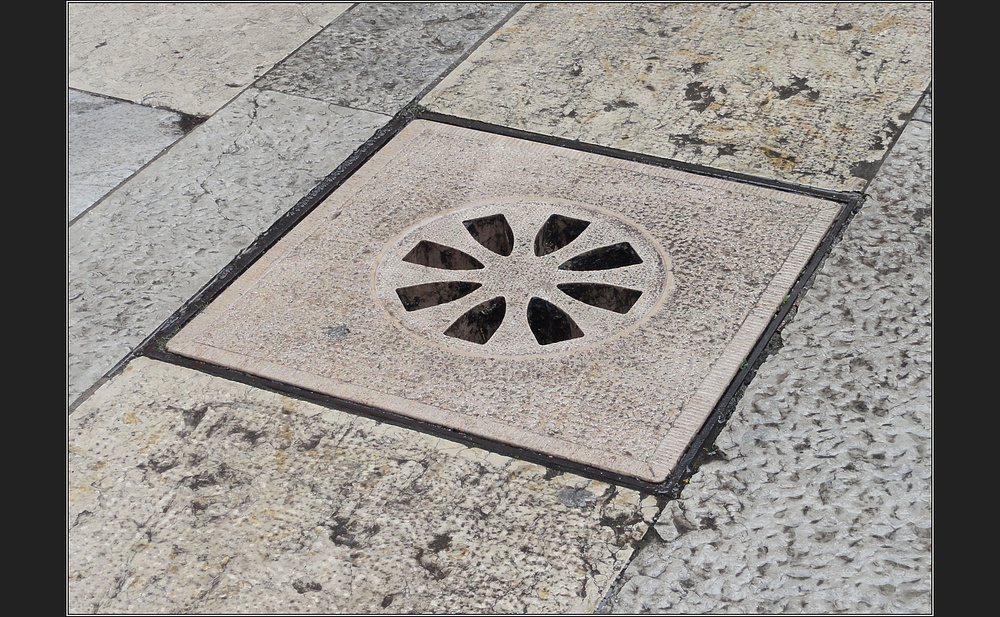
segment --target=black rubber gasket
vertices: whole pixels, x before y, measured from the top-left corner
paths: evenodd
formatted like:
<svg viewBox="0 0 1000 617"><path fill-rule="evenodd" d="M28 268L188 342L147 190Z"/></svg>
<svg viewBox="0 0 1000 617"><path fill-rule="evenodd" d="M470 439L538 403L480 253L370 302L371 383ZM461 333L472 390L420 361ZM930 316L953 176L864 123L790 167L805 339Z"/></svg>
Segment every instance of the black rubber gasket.
<svg viewBox="0 0 1000 617"><path fill-rule="evenodd" d="M696 467L696 459L705 445L711 443L734 409L739 396L763 360L765 349L788 315L843 227L860 206L862 197L859 193L835 192L692 165L677 161L553 137L430 112L412 103L394 117L227 265L208 283L90 389L79 396L69 413L99 386L121 371L135 357L145 357L189 368L229 380L308 401L330 408L360 415L545 466L556 472L567 472L666 498L676 497ZM742 366L666 481L653 483L468 434L392 412L172 353L166 350L166 342L288 232L411 122L417 119L426 120L632 161L839 202L842 210Z"/></svg>

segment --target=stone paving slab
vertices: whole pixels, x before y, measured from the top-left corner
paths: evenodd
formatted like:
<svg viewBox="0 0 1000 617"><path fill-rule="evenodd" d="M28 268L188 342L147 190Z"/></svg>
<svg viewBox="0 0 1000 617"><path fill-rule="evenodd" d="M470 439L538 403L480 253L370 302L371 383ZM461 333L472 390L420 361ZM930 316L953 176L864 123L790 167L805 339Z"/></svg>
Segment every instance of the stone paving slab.
<svg viewBox="0 0 1000 617"><path fill-rule="evenodd" d="M251 88L71 225L69 231L69 393L71 402L88 389L274 222L389 120L387 116L332 106L322 102Z"/></svg>
<svg viewBox="0 0 1000 617"><path fill-rule="evenodd" d="M82 612L262 612L354 612L356 602L374 612L588 612L643 531L633 502L611 503L628 492L567 475L559 476L457 445L439 449L423 437L324 410L141 359L71 415L70 600ZM662 540L642 548L608 608L617 612L928 612L930 605L930 499L927 383L930 361L925 327L910 329L929 309L917 299L929 297L929 274L909 268L927 250L930 204L913 189L931 173L924 154L910 158L907 135L923 130L910 124L897 150L902 164L887 164L887 184L874 180L870 201L851 225L839 266L817 276L822 302L802 304L803 328L787 332L784 354L762 372L718 442L719 459L703 466L657 527ZM144 259L147 250L139 246L102 260L71 256L71 277L92 281L74 287L71 321L97 288L109 291L104 305L89 304L70 348L112 365L133 343L117 348L121 336L140 341L162 318L142 318L142 311L158 306L157 289L174 271L169 258ZM470 569L439 569L470 534L452 533L452 508L431 509L429 518L448 522L435 530L399 496L416 486L422 508L442 484L421 481L455 466L464 492L483 468L482 484L511 487L511 495L478 492L469 505L489 522L475 528L492 537L459 562ZM426 472L392 459L383 492L375 473L339 481L348 498L312 491L305 509L291 491L326 475L295 457L319 450L345 461L332 442L340 429L351 448L370 439L382 453L402 450ZM119 244L149 225L183 226L183 217L166 207L130 222L127 208L81 229L95 248ZM678 158L712 160L709 129L693 123L692 139L677 138ZM530 536L530 522L505 533L496 511L530 512L540 502L543 535ZM556 554L567 528L585 549L563 560L585 572L574 580L542 554ZM347 551L354 546L390 548L406 558L375 563ZM538 477L549 483L567 479L538 498L518 495ZM682 106L706 103L705 89L684 83ZM571 527L553 522L561 506L586 509ZM220 132L238 152L266 168L287 165L241 151L234 134ZM900 50L870 84L899 74ZM323 569L296 560L311 540ZM191 242L204 252L216 250L224 232ZM786 99L771 95L771 110L812 93L804 89ZM880 59L883 35L858 53ZM71 389L78 394L82 362L73 360ZM292 418L289 436L272 422L277 414ZM391 522L403 529L382 545L377 542ZM581 537L597 525L611 544ZM830 186L842 186L843 166L837 161ZM528 547L541 541L539 552L509 550L503 543ZM300 469L308 470L285 484L273 479ZM179 304L191 293L182 289L165 301ZM329 598L354 588L353 603ZM193 257L176 258L182 279ZM496 564L512 564L529 575L521 578ZM798 86L790 79L772 83L787 92ZM702 79L692 59L690 83ZM334 324L327 336L340 337L345 330ZM929 121L929 105L913 117ZM402 571L424 577L404 583ZM398 481L413 469L414 484ZM132 189L131 204L147 200ZM182 243L178 255L199 251ZM233 503L245 497L249 514ZM372 593L372 580L389 593ZM195 156L212 149L200 141ZM587 597L572 603L574 589ZM259 476L260 485L238 483Z"/></svg>
<svg viewBox="0 0 1000 617"><path fill-rule="evenodd" d="M259 83L260 87L326 101L343 106L392 115L408 104L493 28L503 21L516 5L500 3L359 3L269 72Z"/></svg>
<svg viewBox="0 0 1000 617"><path fill-rule="evenodd" d="M717 456L699 468L678 500L668 503L655 528L662 541L647 544L626 572L623 585L609 604L608 612L702 614L724 613L763 614L799 613L932 614L931 269L931 124L910 122L868 191L870 197L843 233L783 334L784 346L763 364L716 443Z"/></svg>
<svg viewBox="0 0 1000 617"><path fill-rule="evenodd" d="M650 482L664 482L769 322L840 209L837 203L424 121L414 121L168 343L168 350L489 439ZM554 220L565 227L583 223L578 236L551 236L555 246L539 254L539 243ZM457 264L458 258L470 258L479 268ZM596 255L609 262L586 265Z"/></svg>
<svg viewBox="0 0 1000 617"><path fill-rule="evenodd" d="M637 3L542 3L524 7L420 102L432 111L573 140L826 189L851 191L863 189L931 81L931 3Z"/></svg>
<svg viewBox="0 0 1000 617"><path fill-rule="evenodd" d="M72 220L173 143L184 135L184 116L175 112L151 108L70 90L68 94L69 152L69 196L68 219Z"/></svg>
<svg viewBox="0 0 1000 617"><path fill-rule="evenodd" d="M447 613L586 613L594 610L658 510L655 500L633 491L544 468L370 420L348 415L176 366L139 357L71 415L69 431L69 611L75 613Z"/></svg>
<svg viewBox="0 0 1000 617"><path fill-rule="evenodd" d="M154 107L162 107L194 115L211 115L348 8L351 3L68 3L69 56L69 87L114 97Z"/></svg>

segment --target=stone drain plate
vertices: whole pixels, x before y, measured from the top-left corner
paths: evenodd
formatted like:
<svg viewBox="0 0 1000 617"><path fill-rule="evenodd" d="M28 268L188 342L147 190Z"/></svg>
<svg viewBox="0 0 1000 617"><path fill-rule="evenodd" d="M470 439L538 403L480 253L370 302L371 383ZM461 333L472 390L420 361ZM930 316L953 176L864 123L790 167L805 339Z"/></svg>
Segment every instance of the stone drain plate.
<svg viewBox="0 0 1000 617"><path fill-rule="evenodd" d="M665 481L774 314L841 208L834 202L419 120L410 124L168 342L169 351L502 443L651 483Z"/></svg>
<svg viewBox="0 0 1000 617"><path fill-rule="evenodd" d="M497 357L525 357L576 352L631 331L661 303L670 287L669 259L653 239L634 224L610 212L559 200L514 199L482 203L439 214L414 226L391 242L377 263L373 284L378 301L398 326L429 342L459 353Z"/></svg>

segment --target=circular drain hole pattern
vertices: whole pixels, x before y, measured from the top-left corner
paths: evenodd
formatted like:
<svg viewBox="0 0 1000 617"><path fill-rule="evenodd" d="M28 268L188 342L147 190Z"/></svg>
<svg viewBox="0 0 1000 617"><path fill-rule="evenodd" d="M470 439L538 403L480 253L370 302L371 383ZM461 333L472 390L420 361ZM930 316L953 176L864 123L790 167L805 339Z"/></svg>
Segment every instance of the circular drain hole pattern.
<svg viewBox="0 0 1000 617"><path fill-rule="evenodd" d="M605 209L561 201L524 200L479 203L433 216L414 225L390 242L379 257L373 277L373 290L377 300L397 325L425 341L461 353L490 356L526 356L571 353L620 336L637 326L661 304L672 284L669 258L656 241L636 224Z"/></svg>

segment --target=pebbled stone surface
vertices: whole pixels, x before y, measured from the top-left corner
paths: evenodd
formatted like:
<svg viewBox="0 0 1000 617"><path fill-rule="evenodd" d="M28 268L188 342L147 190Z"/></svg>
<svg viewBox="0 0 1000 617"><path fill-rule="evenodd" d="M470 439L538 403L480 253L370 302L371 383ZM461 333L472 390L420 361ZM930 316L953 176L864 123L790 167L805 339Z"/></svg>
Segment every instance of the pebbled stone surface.
<svg viewBox="0 0 1000 617"><path fill-rule="evenodd" d="M605 612L736 613L926 613L931 611L931 345L931 260L930 123L911 121L869 190L868 199L830 255L784 332L784 347L765 362L717 440L715 459L701 466L678 500L668 503L655 528L660 539L645 547L631 564Z"/></svg>
<svg viewBox="0 0 1000 617"><path fill-rule="evenodd" d="M73 613L288 613L365 614L589 613L596 608L658 510L654 498L569 474L549 473L545 468L162 363L140 357L71 414L69 433L69 610Z"/></svg>
<svg viewBox="0 0 1000 617"><path fill-rule="evenodd" d="M69 397L72 401L91 386L207 282L387 121L386 116L341 108L303 98L250 89L96 206L74 221L69 230Z"/></svg>
<svg viewBox="0 0 1000 617"><path fill-rule="evenodd" d="M539 133L758 176L836 190L862 190L931 81L931 4L821 3L541 3L524 7L420 102L432 111Z"/></svg>
<svg viewBox="0 0 1000 617"><path fill-rule="evenodd" d="M156 107L163 107L194 115L210 115L239 94L256 79L348 8L351 3L90 3L68 3L68 75L70 87Z"/></svg>
<svg viewBox="0 0 1000 617"><path fill-rule="evenodd" d="M389 114L396 113L456 62L476 43L512 11L512 5L500 3L359 3L272 70L257 84L261 87L331 102L342 106Z"/></svg>
<svg viewBox="0 0 1000 617"><path fill-rule="evenodd" d="M73 219L109 192L166 148L184 135L182 126L183 116L174 112L150 108L70 90L68 96L69 148L69 204L68 219Z"/></svg>

